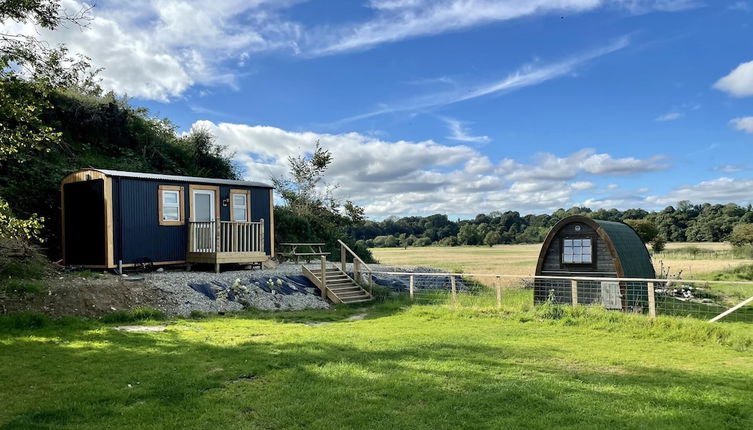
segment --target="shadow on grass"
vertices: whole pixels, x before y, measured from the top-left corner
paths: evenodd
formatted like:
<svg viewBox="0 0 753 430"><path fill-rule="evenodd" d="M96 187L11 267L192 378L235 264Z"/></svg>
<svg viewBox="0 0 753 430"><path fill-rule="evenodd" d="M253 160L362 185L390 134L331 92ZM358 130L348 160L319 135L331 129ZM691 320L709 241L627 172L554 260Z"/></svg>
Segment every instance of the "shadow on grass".
<svg viewBox="0 0 753 430"><path fill-rule="evenodd" d="M233 323L232 319L179 325L163 333L147 334L78 330L47 337L21 335L0 337L0 358L5 365L0 371L5 412L0 412L0 429L71 428L390 428L548 428L555 427L600 428L746 428L752 421L750 376L730 369L716 374L646 367L635 361L616 366L586 360L587 354L576 359L550 342L532 342L525 332L500 333L494 344L448 322L440 337L423 328L417 335L407 330L391 333L345 330L339 325L316 327L288 326L292 332L282 336L280 321L244 322L241 315L232 330L224 325ZM409 318L400 324L415 326L421 321ZM616 341L603 334L602 341L610 345ZM427 327L442 322L430 321L421 323Z"/></svg>

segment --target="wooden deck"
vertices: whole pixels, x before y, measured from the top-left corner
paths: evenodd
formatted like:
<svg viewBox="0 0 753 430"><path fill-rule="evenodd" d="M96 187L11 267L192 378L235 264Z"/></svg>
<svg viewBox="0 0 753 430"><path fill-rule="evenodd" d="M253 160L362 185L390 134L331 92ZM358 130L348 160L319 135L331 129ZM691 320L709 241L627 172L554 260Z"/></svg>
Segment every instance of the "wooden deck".
<svg viewBox="0 0 753 430"><path fill-rule="evenodd" d="M228 263L245 264L261 263L269 259L264 246L265 241L264 220L256 222L215 221L203 222L189 221L189 230L188 250L186 260L188 264L195 263L215 264L215 272L219 272L220 264Z"/></svg>

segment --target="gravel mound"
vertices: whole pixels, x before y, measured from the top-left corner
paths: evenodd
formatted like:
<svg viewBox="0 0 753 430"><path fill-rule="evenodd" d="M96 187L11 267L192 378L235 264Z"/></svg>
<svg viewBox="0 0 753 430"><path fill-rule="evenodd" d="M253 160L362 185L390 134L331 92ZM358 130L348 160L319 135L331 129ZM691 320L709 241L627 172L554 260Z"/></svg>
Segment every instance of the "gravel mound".
<svg viewBox="0 0 753 430"><path fill-rule="evenodd" d="M157 272L143 275L146 283L163 292L168 298L159 308L170 315L188 316L193 311L209 313L232 312L250 308L265 310L297 310L314 308L327 309L330 305L318 295L318 290L312 285L307 288L286 287L290 281L287 276L301 275L300 265L284 264L273 269L232 271L219 273L173 271ZM212 289L215 300L191 287L191 285L201 285Z"/></svg>

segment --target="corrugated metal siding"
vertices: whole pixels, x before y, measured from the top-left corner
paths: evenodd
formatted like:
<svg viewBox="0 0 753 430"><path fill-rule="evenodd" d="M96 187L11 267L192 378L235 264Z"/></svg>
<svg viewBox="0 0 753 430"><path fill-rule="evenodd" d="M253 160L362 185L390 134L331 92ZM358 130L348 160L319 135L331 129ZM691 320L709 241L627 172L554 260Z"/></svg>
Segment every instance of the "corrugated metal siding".
<svg viewBox="0 0 753 430"><path fill-rule="evenodd" d="M264 227L265 233L265 252L269 255L271 251L271 218L269 192L269 189L261 188L250 188L251 192L251 215L252 221L259 221L262 217L265 221Z"/></svg>
<svg viewBox="0 0 753 430"><path fill-rule="evenodd" d="M116 239L116 261L121 258L124 264L135 263L137 260L147 258L153 261L185 261L187 245L187 224L180 226L159 226L158 191L160 185L176 185L184 187L184 199L186 224L190 215L190 206L189 183L179 182L145 180L129 178L118 178L119 185L115 202L121 206L119 212L116 204L115 211L117 212L114 231L115 235L120 237ZM248 189L251 195L251 221L258 221L263 217L265 221L265 252L269 255L271 248L269 190L265 188L232 186L221 186L219 194L220 206L219 211L220 219L226 221L230 220L230 208L222 203L229 198L230 189Z"/></svg>
<svg viewBox="0 0 753 430"><path fill-rule="evenodd" d="M120 221L121 225L122 259L124 264L134 263L145 258L155 262L164 261L178 261L185 260L187 245L187 225L177 226L160 226L158 210L158 185L176 185L184 187L184 195L185 213L188 214L188 183L141 180L128 178L120 178Z"/></svg>

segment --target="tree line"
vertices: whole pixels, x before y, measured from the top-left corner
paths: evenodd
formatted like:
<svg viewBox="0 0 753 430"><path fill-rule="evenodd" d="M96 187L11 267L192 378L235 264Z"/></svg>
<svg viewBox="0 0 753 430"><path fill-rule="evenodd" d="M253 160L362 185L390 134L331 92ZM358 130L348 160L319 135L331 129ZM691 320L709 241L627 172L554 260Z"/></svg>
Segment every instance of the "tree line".
<svg viewBox="0 0 753 430"><path fill-rule="evenodd" d="M735 227L753 223L753 207L734 204L693 204L688 201L681 201L676 205L657 211L649 211L642 209L601 209L595 210L585 207L573 207L569 209L559 209L550 214L531 214L523 215L515 211L494 211L487 214L479 214L473 219L451 221L447 215L437 214L428 216L390 217L380 221L367 221L349 227L348 233L366 247L382 247L484 245L528 243L541 243L548 232L559 220L572 215L581 215L600 220L627 222L635 228L645 242L663 241L678 242L717 242L729 240Z"/></svg>

